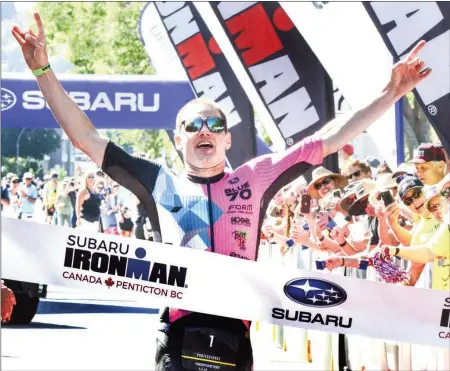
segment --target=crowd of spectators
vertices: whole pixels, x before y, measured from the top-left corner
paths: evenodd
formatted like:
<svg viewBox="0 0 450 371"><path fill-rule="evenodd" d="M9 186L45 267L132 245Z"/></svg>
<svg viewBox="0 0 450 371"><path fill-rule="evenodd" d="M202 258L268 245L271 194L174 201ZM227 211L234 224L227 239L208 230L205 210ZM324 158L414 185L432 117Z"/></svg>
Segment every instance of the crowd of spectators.
<svg viewBox="0 0 450 371"><path fill-rule="evenodd" d="M86 230L131 237L135 231L136 208L136 198L129 194L119 195L121 187L101 171L83 173L77 168L74 177L66 177L60 180L57 173L48 174L42 180L27 171L20 179L16 174L9 173L2 179L1 198L2 214L8 217L73 228L80 228Z"/></svg>
<svg viewBox="0 0 450 371"><path fill-rule="evenodd" d="M414 152L413 158L393 171L387 165L374 158L367 158L363 161L355 159L351 144L340 151L341 175L322 167L314 169L310 183L297 180L279 192L271 202L261 230L271 249L299 261L298 267L304 269L314 269L381 282L440 290L450 290L450 228L449 219L450 197L450 178L448 157L441 145L428 143L420 145ZM450 370L450 356L448 352L442 355L422 356L420 369ZM312 258L310 263L301 260L305 249L311 251Z"/></svg>

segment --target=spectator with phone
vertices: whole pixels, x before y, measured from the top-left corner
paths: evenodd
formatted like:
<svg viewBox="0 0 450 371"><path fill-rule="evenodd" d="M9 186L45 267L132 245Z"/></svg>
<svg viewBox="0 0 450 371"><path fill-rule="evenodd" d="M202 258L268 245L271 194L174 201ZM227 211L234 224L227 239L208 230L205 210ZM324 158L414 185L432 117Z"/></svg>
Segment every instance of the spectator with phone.
<svg viewBox="0 0 450 371"><path fill-rule="evenodd" d="M385 216L385 210L398 197L397 184L393 178L391 173L387 173L379 176L376 181L376 187L369 197L369 202L374 208L375 216L377 217L378 227L379 243L384 245L385 244L396 245L399 243L391 231ZM404 228L407 221L405 217L401 215L399 222Z"/></svg>
<svg viewBox="0 0 450 371"><path fill-rule="evenodd" d="M312 179L307 188L307 193L314 199L318 200L320 206L324 204L326 199L332 197L333 191L338 190L342 190L349 183L346 177L340 174L334 173L327 169L323 167L317 167L312 173Z"/></svg>
<svg viewBox="0 0 450 371"><path fill-rule="evenodd" d="M428 190L425 195L425 206L428 210L440 224L439 228L431 238L424 241L420 244L408 246L384 246L381 250L384 256L388 259L393 256L397 256L403 259L422 264L433 262L432 273L432 288L440 290L450 290L450 225L449 210L450 204L449 200L450 188L450 177L447 177L436 186Z"/></svg>
<svg viewBox="0 0 450 371"><path fill-rule="evenodd" d="M398 193L402 203L406 207L419 218L418 222L415 222L411 231L401 225L400 221L401 209L398 203L394 202L389 205L386 210L387 221L396 239L404 246L417 246L422 244L430 239L439 227L439 222L436 220L425 206L424 185L417 176L407 174L402 177L397 178L398 183ZM424 268L423 264L412 263L410 271L411 277L408 285L415 286ZM424 282L425 287L428 288L428 283Z"/></svg>

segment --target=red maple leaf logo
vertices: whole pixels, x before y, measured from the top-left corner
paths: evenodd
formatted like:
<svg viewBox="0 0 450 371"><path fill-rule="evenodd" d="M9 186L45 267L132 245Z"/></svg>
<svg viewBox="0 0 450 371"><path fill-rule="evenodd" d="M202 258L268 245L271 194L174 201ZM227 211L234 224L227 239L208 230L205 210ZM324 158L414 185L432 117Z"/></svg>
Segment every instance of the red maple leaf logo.
<svg viewBox="0 0 450 371"><path fill-rule="evenodd" d="M104 281L105 283L108 287L108 290L114 283L114 282L111 278L111 277Z"/></svg>

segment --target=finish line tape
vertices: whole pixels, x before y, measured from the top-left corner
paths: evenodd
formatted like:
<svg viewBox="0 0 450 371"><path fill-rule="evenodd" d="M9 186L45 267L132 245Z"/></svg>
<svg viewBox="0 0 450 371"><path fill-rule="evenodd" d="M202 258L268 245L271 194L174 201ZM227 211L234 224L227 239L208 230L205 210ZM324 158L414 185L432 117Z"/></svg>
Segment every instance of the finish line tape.
<svg viewBox="0 0 450 371"><path fill-rule="evenodd" d="M100 297L129 299L160 306L167 306L228 317L317 330L360 335L389 340L448 348L450 336L450 294L443 291L414 288L361 280L313 271L297 270L244 260L198 250L68 228L58 227L2 217L2 278L62 286L96 293Z"/></svg>

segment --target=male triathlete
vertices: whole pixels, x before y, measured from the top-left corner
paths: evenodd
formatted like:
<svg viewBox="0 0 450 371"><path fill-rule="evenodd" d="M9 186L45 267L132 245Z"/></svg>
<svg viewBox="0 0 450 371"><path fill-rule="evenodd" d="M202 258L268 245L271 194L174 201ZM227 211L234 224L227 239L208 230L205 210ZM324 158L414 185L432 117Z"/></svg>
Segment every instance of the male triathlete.
<svg viewBox="0 0 450 371"><path fill-rule="evenodd" d="M397 63L393 69L390 81L382 93L366 107L353 113L351 117L330 122L321 131L297 144L284 153L270 155L255 159L231 172L225 173L225 154L231 145L231 137L224 112L213 102L201 99L190 102L180 110L176 122L175 146L183 153L186 173L178 178L168 169L156 163L130 155L105 138L101 137L87 117L65 92L48 64L43 26L39 14L34 15L39 30L37 36L31 31L23 32L17 27L13 27L13 35L21 46L25 61L36 77L40 87L56 119L76 147L84 152L113 179L134 193L145 206L154 230L158 231L161 242L213 252L243 259L256 260L259 241L259 231L267 205L278 190L298 177L312 166L320 164L325 156L337 151L365 130L406 93L412 90L431 71L420 72L425 64L415 57L425 43L419 43L405 61ZM250 370L253 362L247 322L171 308L166 308L162 313L162 325L158 334L156 362L158 370L232 370Z"/></svg>

